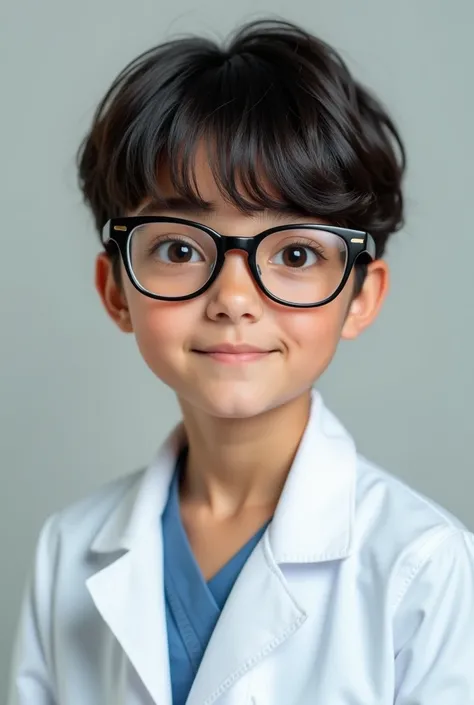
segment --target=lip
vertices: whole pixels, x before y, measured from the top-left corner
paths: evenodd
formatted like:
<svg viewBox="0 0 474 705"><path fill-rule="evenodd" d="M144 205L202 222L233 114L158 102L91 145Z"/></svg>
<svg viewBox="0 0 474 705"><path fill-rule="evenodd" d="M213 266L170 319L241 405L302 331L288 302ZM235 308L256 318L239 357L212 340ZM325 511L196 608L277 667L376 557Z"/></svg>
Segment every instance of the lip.
<svg viewBox="0 0 474 705"><path fill-rule="evenodd" d="M257 353L262 354L271 352L271 350L261 348L245 344L240 344L236 345L223 343L218 345L196 350L198 352L212 354L216 353L231 354L236 354L234 355Z"/></svg>
<svg viewBox="0 0 474 705"><path fill-rule="evenodd" d="M241 345L223 344L202 349L196 349L193 351L208 359L227 364L239 364L258 361L264 359L276 350L263 349L255 346L240 344Z"/></svg>

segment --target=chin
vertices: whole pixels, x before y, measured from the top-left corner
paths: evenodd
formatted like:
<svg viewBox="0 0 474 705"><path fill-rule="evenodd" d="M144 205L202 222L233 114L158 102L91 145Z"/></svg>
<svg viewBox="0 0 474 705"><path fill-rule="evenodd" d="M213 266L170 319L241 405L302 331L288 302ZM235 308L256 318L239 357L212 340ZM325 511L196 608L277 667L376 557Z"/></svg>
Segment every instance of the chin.
<svg viewBox="0 0 474 705"><path fill-rule="evenodd" d="M264 392L254 386L240 389L236 383L227 389L215 389L209 388L198 393L184 394L180 395L181 400L187 407L193 407L196 411L216 418L229 419L248 419L262 414L276 407L280 406L281 402L274 392L270 393L268 389Z"/></svg>

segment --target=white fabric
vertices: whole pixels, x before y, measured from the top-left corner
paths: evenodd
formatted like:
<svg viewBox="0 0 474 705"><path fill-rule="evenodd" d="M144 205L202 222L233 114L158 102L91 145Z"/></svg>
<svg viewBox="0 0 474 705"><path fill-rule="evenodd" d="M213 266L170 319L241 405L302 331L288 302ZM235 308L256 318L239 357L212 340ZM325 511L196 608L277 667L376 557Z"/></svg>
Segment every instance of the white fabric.
<svg viewBox="0 0 474 705"><path fill-rule="evenodd" d="M452 515L356 454L353 441L314 391L310 419L270 527L244 567L227 602L207 650L187 701L189 705L357 705L474 705L474 537ZM26 593L13 663L9 705L171 705L164 603L160 520L179 447L183 442L183 427L179 425L164 444L149 469L120 480L47 520L39 540L33 578Z"/></svg>

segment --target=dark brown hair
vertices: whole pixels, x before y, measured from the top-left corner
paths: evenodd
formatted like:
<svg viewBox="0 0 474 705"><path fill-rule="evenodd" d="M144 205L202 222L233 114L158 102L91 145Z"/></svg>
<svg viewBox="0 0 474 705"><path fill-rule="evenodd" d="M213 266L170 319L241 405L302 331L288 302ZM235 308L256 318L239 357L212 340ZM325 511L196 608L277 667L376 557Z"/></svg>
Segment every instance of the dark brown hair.
<svg viewBox="0 0 474 705"><path fill-rule="evenodd" d="M326 218L334 224L369 231L376 241L377 257L383 254L388 237L403 224L403 201L401 183L405 167L405 148L390 116L376 98L354 78L337 52L323 41L289 22L261 20L244 25L222 46L206 38L192 36L163 43L138 56L118 75L97 109L91 127L78 152L79 183L85 200L91 209L99 232L109 218L126 214L150 196L158 200L157 169L165 161L177 193L188 200L203 207L193 169L195 150L202 140L207 141L214 176L225 197L246 213L266 207ZM261 174L272 189L265 189Z"/></svg>

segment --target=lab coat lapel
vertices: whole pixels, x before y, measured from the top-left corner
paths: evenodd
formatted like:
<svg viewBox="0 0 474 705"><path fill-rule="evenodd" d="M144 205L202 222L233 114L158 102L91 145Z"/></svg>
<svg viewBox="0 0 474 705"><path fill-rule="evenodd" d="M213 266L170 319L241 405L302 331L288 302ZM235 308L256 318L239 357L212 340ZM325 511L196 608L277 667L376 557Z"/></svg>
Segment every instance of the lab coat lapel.
<svg viewBox="0 0 474 705"><path fill-rule="evenodd" d="M87 586L97 609L119 643L155 702L160 705L171 705L171 690L169 670L165 606L163 584L163 552L160 518L165 505L182 433L182 428L178 427L165 442L156 460L139 481L136 488L124 498L96 538L91 548L94 553L108 554L108 564L87 581ZM110 554L114 557L110 563Z"/></svg>
<svg viewBox="0 0 474 705"><path fill-rule="evenodd" d="M246 563L226 603L209 643L185 705L210 705L219 697L229 691L224 699L225 704L246 705L245 693L236 686L240 678L255 666L266 656L295 633L305 620L306 615L288 590L283 577L273 560L266 534Z"/></svg>

